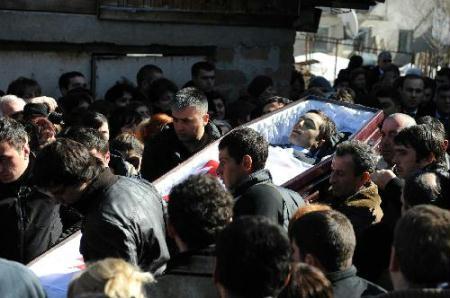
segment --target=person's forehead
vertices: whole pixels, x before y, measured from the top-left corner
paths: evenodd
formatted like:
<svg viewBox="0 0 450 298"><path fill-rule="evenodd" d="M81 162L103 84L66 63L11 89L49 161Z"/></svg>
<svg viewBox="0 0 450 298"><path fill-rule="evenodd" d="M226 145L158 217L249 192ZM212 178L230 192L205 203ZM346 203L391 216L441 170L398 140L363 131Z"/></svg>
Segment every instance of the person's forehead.
<svg viewBox="0 0 450 298"><path fill-rule="evenodd" d="M199 76L214 76L215 72L216 71L212 70L200 69L199 72Z"/></svg>
<svg viewBox="0 0 450 298"><path fill-rule="evenodd" d="M83 76L77 76L70 78L70 82L73 83L83 82L82 83L86 82L86 80Z"/></svg>
<svg viewBox="0 0 450 298"><path fill-rule="evenodd" d="M12 150L18 151L13 147L13 146L6 141L2 141L1 143L0 141L0 155L3 155Z"/></svg>
<svg viewBox="0 0 450 298"><path fill-rule="evenodd" d="M351 155L349 154L345 154L341 156L334 155L333 160L332 159L333 168L343 170L352 170L353 164L353 159Z"/></svg>
<svg viewBox="0 0 450 298"><path fill-rule="evenodd" d="M309 112L311 113L305 113L302 117L304 118L302 119L307 119L311 120L316 124L321 125L324 121L324 119L319 115L315 113Z"/></svg>
<svg viewBox="0 0 450 298"><path fill-rule="evenodd" d="M424 83L422 79L418 78L406 78L404 82L404 88L408 87L412 87L417 88L424 89Z"/></svg>

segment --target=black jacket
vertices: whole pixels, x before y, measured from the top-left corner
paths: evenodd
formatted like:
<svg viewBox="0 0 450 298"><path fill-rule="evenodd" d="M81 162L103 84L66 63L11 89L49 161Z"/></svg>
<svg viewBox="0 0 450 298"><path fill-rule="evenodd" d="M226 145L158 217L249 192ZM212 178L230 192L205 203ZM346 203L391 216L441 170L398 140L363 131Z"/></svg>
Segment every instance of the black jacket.
<svg viewBox="0 0 450 298"><path fill-rule="evenodd" d="M103 169L101 173L93 180L83 194L81 199L73 206L84 216L81 229L82 235L80 246L80 251L86 261L93 261L109 257L120 257L133 264L139 265L142 269L157 272L165 263L169 259L169 255L165 239L165 224L163 214L162 198L151 184L143 180L113 175L109 169Z"/></svg>
<svg viewBox="0 0 450 298"><path fill-rule="evenodd" d="M190 152L177 137L173 125L169 124L162 132L153 138L150 139L145 145L142 161L141 172L142 177L152 182L202 149L208 144L220 138L220 132L216 126L210 122L205 126L205 133L208 138L208 142L202 147L195 152Z"/></svg>
<svg viewBox="0 0 450 298"><path fill-rule="evenodd" d="M350 268L342 271L334 272L326 274L326 276L332 284L333 288L333 297L338 298L351 298L368 297L372 297L383 294L387 291L377 285L357 276L356 274L357 270L353 265Z"/></svg>
<svg viewBox="0 0 450 298"><path fill-rule="evenodd" d="M186 252L176 256L168 262L165 274L154 283L147 287L147 296L154 298L165 297L169 298L171 297L200 298L219 297L215 287L213 277L215 262L215 247L212 246L205 249Z"/></svg>
<svg viewBox="0 0 450 298"><path fill-rule="evenodd" d="M298 208L305 203L299 194L291 190L277 186L273 184L271 175L268 170L264 169L255 172L250 175L235 188L232 193L236 200L234 207L234 216L237 217L245 215L261 215L269 218L283 226L287 229L289 220Z"/></svg>
<svg viewBox="0 0 450 298"><path fill-rule="evenodd" d="M54 203L44 194L38 191L32 184L32 170L34 158L30 155L30 162L28 168L24 173L17 181L6 184L0 183L0 237L1 241L0 250L0 257L24 263L27 263L46 251L56 242L62 233L62 223L59 215L60 205Z"/></svg>

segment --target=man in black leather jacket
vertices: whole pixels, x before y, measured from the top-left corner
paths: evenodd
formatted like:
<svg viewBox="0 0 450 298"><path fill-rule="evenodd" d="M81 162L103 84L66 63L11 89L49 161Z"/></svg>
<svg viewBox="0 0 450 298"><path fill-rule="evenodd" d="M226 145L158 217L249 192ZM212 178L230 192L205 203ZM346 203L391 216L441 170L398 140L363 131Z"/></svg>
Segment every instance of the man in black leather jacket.
<svg viewBox="0 0 450 298"><path fill-rule="evenodd" d="M220 132L216 126L209 121L207 97L199 90L193 87L189 87L181 90L177 93L174 101L171 106L173 123L168 125L161 133L148 141L145 145L142 162L142 167L141 171L142 177L150 181L155 180L202 149L212 142L220 138Z"/></svg>
<svg viewBox="0 0 450 298"><path fill-rule="evenodd" d="M0 122L0 236L2 240L0 247L0 257L24 263L28 262L43 253L55 243L62 233L62 225L59 214L59 205L49 200L47 196L37 190L32 183L32 170L34 162L34 157L29 148L27 133L22 125L12 119L2 118Z"/></svg>
<svg viewBox="0 0 450 298"><path fill-rule="evenodd" d="M299 207L304 204L302 197L294 191L275 185L272 181L271 173L266 169L264 169L268 154L268 143L261 134L250 128L241 128L233 131L227 134L221 141L219 145L219 160L220 164L217 173L222 179L225 185L235 198L234 211L234 216L237 217L245 215L261 215L269 218L287 229L289 221L292 216Z"/></svg>
<svg viewBox="0 0 450 298"><path fill-rule="evenodd" d="M143 269L156 273L160 273L169 256L165 238L165 224L163 214L162 198L151 184L145 181L126 177L113 175L108 168L103 168L98 160L90 154L87 148L79 143L68 139L59 139L47 146L38 154L35 168L36 184L64 205L71 205L83 215L82 230L82 236L80 244L80 251L86 262L93 261L109 257L120 257L133 264L139 265Z"/></svg>

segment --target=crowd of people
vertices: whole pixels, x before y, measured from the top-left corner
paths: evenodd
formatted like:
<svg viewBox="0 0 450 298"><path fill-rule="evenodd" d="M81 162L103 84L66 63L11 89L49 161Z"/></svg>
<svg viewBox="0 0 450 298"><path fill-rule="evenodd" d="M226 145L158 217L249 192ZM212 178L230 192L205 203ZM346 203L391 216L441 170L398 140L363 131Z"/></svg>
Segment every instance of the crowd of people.
<svg viewBox="0 0 450 298"><path fill-rule="evenodd" d="M313 77L306 85L301 72L293 71L288 98L279 96L272 78L262 75L254 78L238 99L226 99L215 89L215 64L200 61L192 66L190 81L180 88L156 65L145 65L137 73L135 86L129 82L118 82L107 91L103 98L94 98L84 75L76 71L65 73L59 79L60 99L44 96L37 81L23 76L11 82L0 100L0 267L0 291L2 297L47 297L36 276L24 266L78 230L82 233L79 249L87 268L74 278L67 289L69 297L223 297L283 297L450 297L450 164L448 140L450 125L450 68L441 68L434 78L428 78L417 69L411 69L402 77L389 52L381 52L376 66L364 66L361 56L352 56L348 67L340 71L333 85L322 77ZM293 102L301 101L310 95L333 101L353 103L384 110L385 118L380 128L381 142L375 149L363 142L348 139L349 135L337 130L335 120L319 110L305 110L287 138L296 158L314 165L332 154L330 177L314 197L303 198L298 192L274 184L271 173L266 167L270 144L259 132L241 125ZM172 188L168 197L162 197L151 183L217 140L219 166L213 174L193 175Z"/></svg>

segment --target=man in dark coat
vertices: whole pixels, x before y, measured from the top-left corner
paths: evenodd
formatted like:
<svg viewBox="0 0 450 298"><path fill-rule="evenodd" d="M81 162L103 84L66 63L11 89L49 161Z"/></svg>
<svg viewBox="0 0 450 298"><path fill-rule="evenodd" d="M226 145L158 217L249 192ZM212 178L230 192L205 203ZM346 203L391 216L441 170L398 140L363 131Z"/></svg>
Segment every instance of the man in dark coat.
<svg viewBox="0 0 450 298"><path fill-rule="evenodd" d="M171 106L173 120L173 124L168 125L161 133L148 141L145 145L142 162L142 166L141 171L142 177L150 181L155 180L202 149L210 143L220 138L220 132L216 126L209 121L207 97L199 90L193 87L189 87L181 90L176 94L175 99Z"/></svg>
<svg viewBox="0 0 450 298"><path fill-rule="evenodd" d="M346 215L352 223L358 237L370 225L380 222L383 216L383 212L381 208L381 199L378 193L378 187L371 181L370 174L375 170L375 159L371 148L366 144L356 141L347 141L338 145L332 161L330 180L332 198L325 201L335 209Z"/></svg>
<svg viewBox="0 0 450 298"><path fill-rule="evenodd" d="M0 248L0 257L24 263L28 262L46 251L55 243L62 233L62 225L59 215L59 205L49 200L47 196L37 190L32 183L32 170L34 162L34 157L29 148L27 134L23 126L12 119L2 118L0 122L0 222L1 226L0 239L3 239Z"/></svg>
<svg viewBox="0 0 450 298"><path fill-rule="evenodd" d="M174 239L180 252L169 261L164 275L148 288L148 297L183 297L187 298L218 297L218 293L214 285L213 277L215 260L215 244L216 236L225 226L231 222L233 201L231 195L227 192L216 178L208 175L192 176L172 189L168 206L169 221L168 228L169 236Z"/></svg>
<svg viewBox="0 0 450 298"><path fill-rule="evenodd" d="M234 212L235 217L246 215L262 215L287 228L289 220L295 212L304 202L299 194L291 190L277 186L273 184L270 172L264 168L268 155L268 143L261 134L250 128L242 128L231 132L222 139L219 145L219 160L220 164L217 172L222 179L225 185L233 195L235 199Z"/></svg>
<svg viewBox="0 0 450 298"><path fill-rule="evenodd" d="M86 262L93 261L109 257L119 257L146 270L158 273L169 257L165 236L162 199L154 187L148 182L126 177L113 175L108 168L103 168L97 158L90 154L87 148L81 144L71 140L61 138L47 146L38 154L35 167L36 184L50 195L65 205L71 205L83 215L82 232L80 251Z"/></svg>
<svg viewBox="0 0 450 298"><path fill-rule="evenodd" d="M314 211L306 214L295 220L291 225L290 231L291 243L293 247L293 257L295 261L300 261L316 267L322 270L333 285L334 298L351 298L375 296L386 292L384 289L356 275L357 271L352 264L352 259L356 244L356 239L353 227L348 218L338 211L332 210L327 210L323 211Z"/></svg>

